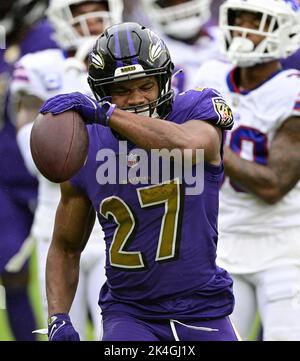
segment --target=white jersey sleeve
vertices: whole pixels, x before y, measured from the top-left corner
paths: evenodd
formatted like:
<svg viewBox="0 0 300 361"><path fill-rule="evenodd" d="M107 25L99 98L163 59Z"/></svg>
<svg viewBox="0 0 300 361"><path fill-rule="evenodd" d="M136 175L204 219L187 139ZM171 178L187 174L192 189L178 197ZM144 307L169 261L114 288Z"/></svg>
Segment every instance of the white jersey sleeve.
<svg viewBox="0 0 300 361"><path fill-rule="evenodd" d="M57 49L50 49L39 52L25 55L17 63L14 70L11 88L13 95L20 93L24 93L28 95L32 95L44 100L61 92L63 85L63 77L65 58L61 50Z"/></svg>
<svg viewBox="0 0 300 361"><path fill-rule="evenodd" d="M33 125L33 121L23 126L17 133L17 143L21 152L23 158L27 169L33 176L35 176L39 173L35 165L31 155L30 144L30 138L31 130Z"/></svg>

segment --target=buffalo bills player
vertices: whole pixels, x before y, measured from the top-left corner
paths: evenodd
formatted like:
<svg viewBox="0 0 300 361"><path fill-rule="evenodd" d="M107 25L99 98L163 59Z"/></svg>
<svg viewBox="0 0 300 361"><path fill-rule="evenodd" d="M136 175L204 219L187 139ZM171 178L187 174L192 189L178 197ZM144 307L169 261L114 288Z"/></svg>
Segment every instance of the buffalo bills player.
<svg viewBox="0 0 300 361"><path fill-rule="evenodd" d="M226 178L220 194L220 238L217 261L233 275L236 306L232 316L235 324L244 339L248 338L257 310L261 316L264 340L300 340L300 284L300 244L299 240L300 224L300 161L300 72L294 69L283 70L280 62L280 58L285 58L298 48L297 39L299 33L298 6L295 1L273 0L228 0L220 7L220 25L223 32L223 49L234 65L213 61L203 65L197 76L197 84L204 83L219 89L232 107L236 121L232 132L227 134L224 158Z"/></svg>
<svg viewBox="0 0 300 361"><path fill-rule="evenodd" d="M106 271L107 281L101 289L99 303L102 310L104 332L103 341L212 340L236 340L237 338L229 318L233 308L232 280L224 269L219 268L215 262L217 244L218 192L223 173L222 150L223 130L232 128L233 119L230 109L217 91L208 88L188 91L174 98L170 85L173 67L169 52L163 41L149 29L135 23L123 23L109 28L98 39L89 60L89 83L99 103L80 93L62 94L48 100L41 109L42 113L51 112L55 114L71 109L78 111L87 123L95 123L87 125L90 143L87 162L71 180L61 185L61 195L52 242L49 250L46 270L49 313L49 340L74 340L79 339L68 315L77 283L80 254L85 245L96 214L104 230L106 245ZM188 160L194 170L197 165L196 149L204 149L204 190L194 195L188 194L185 181L169 175L165 181L149 179L137 171L137 177L132 177L132 155L143 150L150 153L152 149L178 150L181 154L190 148ZM100 155L104 150L114 158L127 159L126 173L116 182L103 182L100 169L106 167L105 158ZM108 171L119 177L122 169L113 162L108 167ZM120 149L120 143L128 140L125 154ZM69 227L60 227L67 216ZM137 167L145 167L138 158L135 163ZM152 158L146 165L152 167Z"/></svg>
<svg viewBox="0 0 300 361"><path fill-rule="evenodd" d="M162 38L166 43L172 56L175 68L176 77L173 78L172 86L179 92L191 89L194 79L194 75L203 62L209 59L220 59L221 55L218 45L218 29L209 22L211 19L211 6L212 0L147 0L140 0L141 6L155 30L160 34Z"/></svg>

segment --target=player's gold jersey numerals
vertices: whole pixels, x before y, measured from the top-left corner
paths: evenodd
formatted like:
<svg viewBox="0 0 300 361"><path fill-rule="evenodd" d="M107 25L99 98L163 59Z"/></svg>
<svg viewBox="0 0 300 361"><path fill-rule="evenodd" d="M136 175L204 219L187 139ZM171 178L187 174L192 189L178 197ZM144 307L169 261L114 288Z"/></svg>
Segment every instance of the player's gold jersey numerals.
<svg viewBox="0 0 300 361"><path fill-rule="evenodd" d="M169 260L176 257L177 246L181 220L181 189L178 178L158 185L150 186L137 189L138 200L142 208L151 207L156 207L160 205L164 208L155 260L159 261ZM128 205L120 198L116 196L112 196L103 200L100 206L100 212L107 220L111 215L117 225L109 251L110 264L115 267L131 269L141 269L145 267L145 262L143 254L139 251L128 251L127 249L133 240L137 230L138 223L134 214Z"/></svg>

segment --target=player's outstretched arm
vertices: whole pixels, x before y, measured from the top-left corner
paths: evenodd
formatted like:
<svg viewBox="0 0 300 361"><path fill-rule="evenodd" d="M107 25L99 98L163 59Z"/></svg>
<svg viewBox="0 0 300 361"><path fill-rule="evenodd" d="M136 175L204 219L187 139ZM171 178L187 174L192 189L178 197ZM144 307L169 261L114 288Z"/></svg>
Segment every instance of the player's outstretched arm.
<svg viewBox="0 0 300 361"><path fill-rule="evenodd" d="M193 164L196 160L196 149L203 149L205 161L215 164L219 164L221 160L220 153L222 134L221 129L204 121L206 119L198 120L191 120L180 125L173 122L159 119L142 116L117 109L116 108L109 120L110 127L145 150L158 149L167 149L169 150L178 149L182 151L188 149L192 150Z"/></svg>
<svg viewBox="0 0 300 361"><path fill-rule="evenodd" d="M300 179L300 121L299 117L291 117L284 122L282 126L277 132L272 142L269 154L268 162L266 166L255 163L241 158L226 147L224 157L226 174L241 187L257 196L269 204L274 204L282 199L296 184Z"/></svg>
<svg viewBox="0 0 300 361"><path fill-rule="evenodd" d="M23 94L17 97L18 104L17 109L16 121L17 131L17 142L23 158L27 169L31 174L35 176L38 172L31 155L30 146L30 135L33 123L39 113L39 109L44 100L32 95Z"/></svg>
<svg viewBox="0 0 300 361"><path fill-rule="evenodd" d="M34 121L38 114L39 114L39 110L44 101L40 98L36 97L37 96L22 93L18 98L17 120L17 129L18 131L25 125Z"/></svg>
<svg viewBox="0 0 300 361"><path fill-rule="evenodd" d="M188 149L192 150L192 162L196 162L196 149L203 149L204 153L205 161L217 164L221 162L220 153L221 141L222 137L220 128L205 122L206 119L196 120L191 120L183 124L178 124L160 119L143 116L119 109L115 105L108 102L104 102L98 103L94 100L78 92L73 93L61 94L49 99L45 102L40 110L43 114L49 112L56 114L64 112L71 109L79 112L86 123L97 123L105 126L109 126L124 137L130 140L135 144L146 150L155 149L178 149L182 151Z"/></svg>
<svg viewBox="0 0 300 361"><path fill-rule="evenodd" d="M49 317L51 317L59 315L59 319L65 326L66 319L76 292L79 274L79 267L80 255L86 244L95 221L95 212L89 199L84 195L78 192L68 181L61 185L61 199L57 209L53 237L48 253L46 269L46 283ZM48 332L51 333L50 327Z"/></svg>

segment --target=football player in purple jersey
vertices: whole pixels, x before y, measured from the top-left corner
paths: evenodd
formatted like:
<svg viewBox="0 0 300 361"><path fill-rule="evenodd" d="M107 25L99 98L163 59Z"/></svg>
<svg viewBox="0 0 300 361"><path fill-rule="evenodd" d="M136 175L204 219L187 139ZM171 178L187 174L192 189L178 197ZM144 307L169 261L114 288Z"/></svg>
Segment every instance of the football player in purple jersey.
<svg viewBox="0 0 300 361"><path fill-rule="evenodd" d="M30 176L26 169L16 142L13 108L8 88L14 64L19 58L27 53L48 48L53 48L57 46L51 38L52 30L48 23L41 19L47 6L47 1L27 1L25 6L23 1L2 1L0 7L0 31L4 32L5 38L5 44L1 44L0 57L0 157L1 161L0 180L0 276L6 292L6 302L8 317L13 334L16 340L35 340L32 331L35 327L35 322L27 292L28 276L28 265L26 261L29 255L27 251L31 248L23 243L29 233L32 221L37 188L36 180Z"/></svg>
<svg viewBox="0 0 300 361"><path fill-rule="evenodd" d="M80 113L87 125L89 136L89 153L86 163L74 177L61 185L61 199L57 212L54 233L48 255L46 272L49 313L48 340L79 340L68 315L78 281L79 259L96 216L104 229L106 245L106 271L107 281L100 291L99 304L102 311L104 331L103 341L157 341L238 340L229 318L234 306L231 278L225 270L218 267L215 262L218 237L218 195L223 173L222 149L224 129L231 129L233 122L232 112L222 97L216 90L205 88L188 91L174 98L171 83L173 67L169 52L163 41L149 29L135 23L122 23L109 28L99 37L89 58L89 84L98 102L80 93L62 94L47 100L40 112L57 114L72 109ZM204 179L204 190L195 194L189 194L187 181L171 175L164 181L143 177L141 158L134 156L142 151L152 156L152 150L178 150L181 158L184 152L190 149L188 161L194 171L197 166L197 150L204 149L203 175ZM117 176L118 181L104 182L100 171L108 165L100 153L105 151L123 164L125 159L126 174L120 177L121 169L114 161L109 166L108 172ZM126 140L127 145L125 154L119 145ZM132 177L134 167L141 168L136 177ZM146 167L154 165L149 155ZM172 175L174 163L170 162Z"/></svg>

